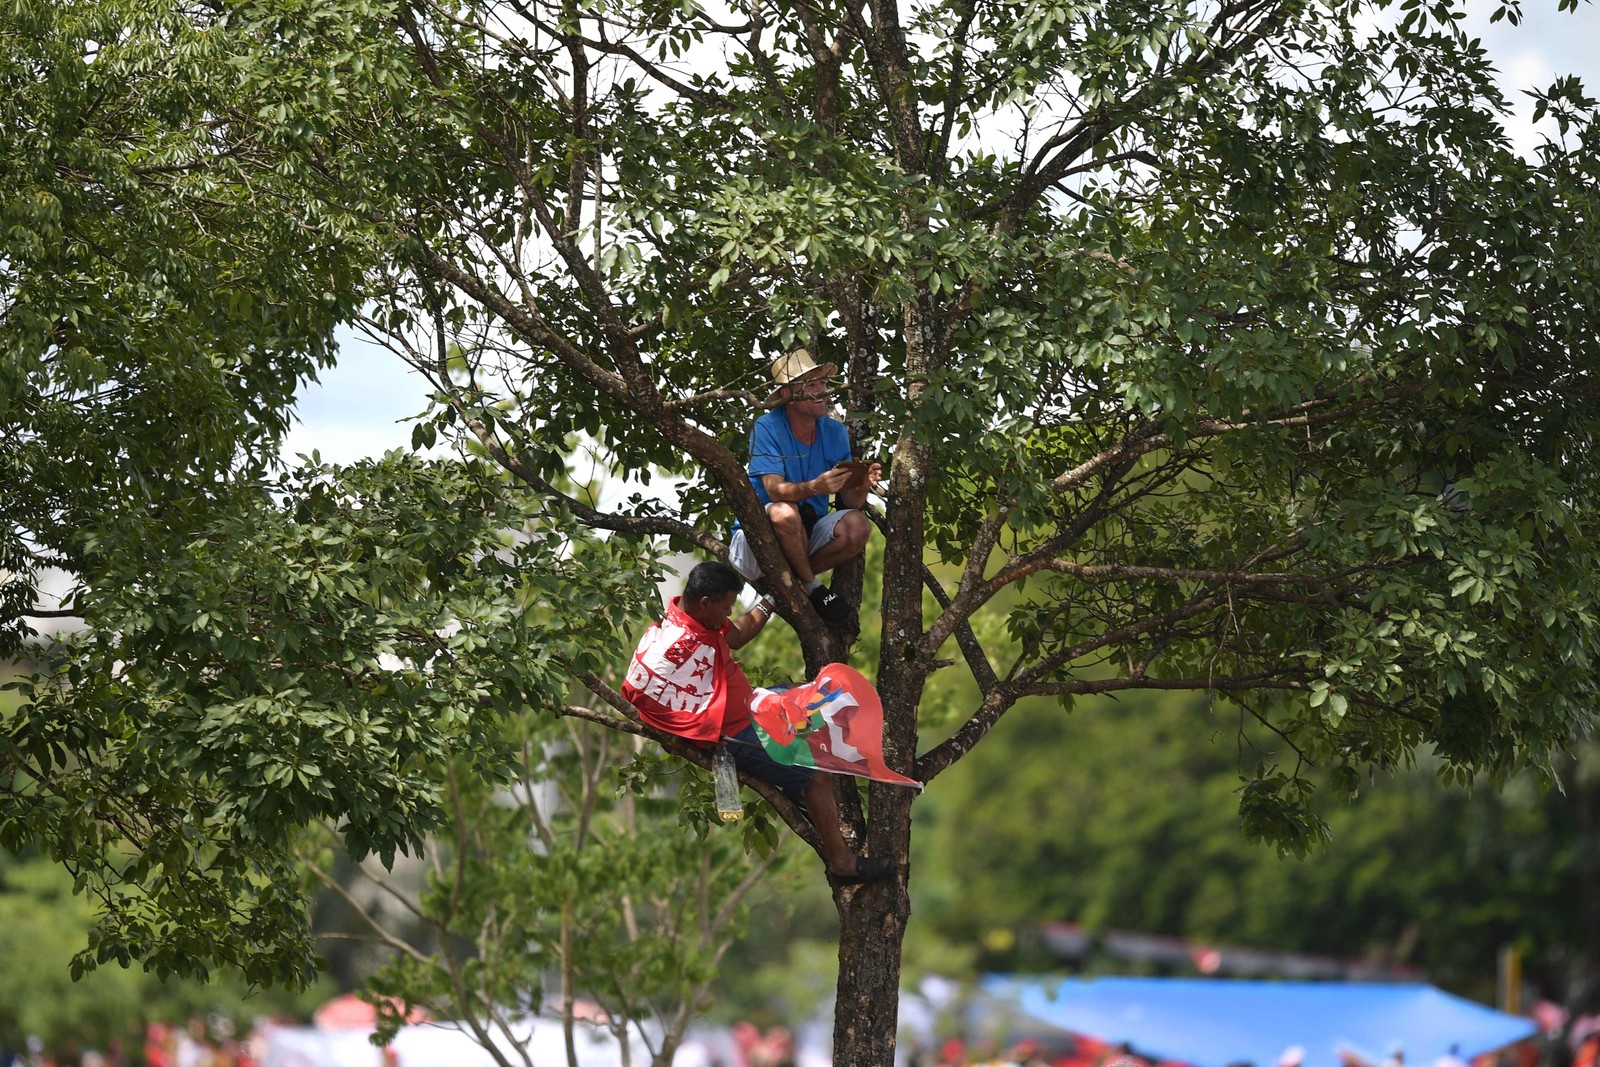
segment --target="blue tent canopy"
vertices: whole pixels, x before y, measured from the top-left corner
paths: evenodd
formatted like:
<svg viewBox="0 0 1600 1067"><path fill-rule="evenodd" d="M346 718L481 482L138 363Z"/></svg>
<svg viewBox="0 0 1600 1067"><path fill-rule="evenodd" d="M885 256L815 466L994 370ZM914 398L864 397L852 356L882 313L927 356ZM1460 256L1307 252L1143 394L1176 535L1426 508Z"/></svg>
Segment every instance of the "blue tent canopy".
<svg viewBox="0 0 1600 1067"><path fill-rule="evenodd" d="M993 976L983 981L984 992L1016 1013L1059 1028L1130 1046L1138 1053L1210 1067L1240 1062L1272 1067L1290 1046L1303 1047L1305 1067L1337 1067L1339 1049L1349 1049L1377 1061L1400 1049L1408 1066L1426 1067L1455 1046L1462 1057L1470 1057L1532 1035L1537 1029L1532 1020L1508 1015L1419 983L1355 983L1135 978L1057 979Z"/></svg>

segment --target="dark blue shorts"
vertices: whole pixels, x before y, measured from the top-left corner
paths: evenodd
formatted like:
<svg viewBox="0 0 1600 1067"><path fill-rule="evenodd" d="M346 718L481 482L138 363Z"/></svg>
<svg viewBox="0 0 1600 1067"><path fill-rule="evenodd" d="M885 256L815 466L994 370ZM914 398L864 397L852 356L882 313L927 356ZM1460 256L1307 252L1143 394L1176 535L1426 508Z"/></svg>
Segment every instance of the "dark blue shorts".
<svg viewBox="0 0 1600 1067"><path fill-rule="evenodd" d="M812 768L781 764L771 758L761 744L753 724L748 724L739 733L725 739L737 767L741 772L781 788L789 798L803 807L803 791L818 772Z"/></svg>

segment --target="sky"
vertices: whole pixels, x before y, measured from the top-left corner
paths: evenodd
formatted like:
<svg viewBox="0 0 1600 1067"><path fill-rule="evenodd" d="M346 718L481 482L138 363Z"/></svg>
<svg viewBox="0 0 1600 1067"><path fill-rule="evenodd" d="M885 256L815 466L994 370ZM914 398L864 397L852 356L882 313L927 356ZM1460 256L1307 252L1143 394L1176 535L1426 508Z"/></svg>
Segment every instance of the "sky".
<svg viewBox="0 0 1600 1067"><path fill-rule="evenodd" d="M395 356L349 332L341 337L338 364L322 373L318 382L305 388L295 409L299 419L286 440L285 457L318 451L324 461L346 463L410 445L411 423L405 421L426 409L427 383ZM1578 73L1592 95L1600 90L1600 6L1584 1L1576 12L1559 12L1556 0L1524 0L1523 24L1488 23L1497 0L1483 0L1473 5L1465 24L1468 32L1481 38L1501 76L1501 85L1517 113L1510 129L1515 146L1526 154L1538 143L1539 135L1529 123L1533 102L1521 93L1530 87L1547 88L1559 74Z"/></svg>
<svg viewBox="0 0 1600 1067"><path fill-rule="evenodd" d="M421 376L392 353L348 330L339 332L337 364L319 372L318 381L302 388L295 408L296 420L285 441L283 454L287 460L317 451L324 462L345 464L411 445L412 419L427 409L429 386Z"/></svg>

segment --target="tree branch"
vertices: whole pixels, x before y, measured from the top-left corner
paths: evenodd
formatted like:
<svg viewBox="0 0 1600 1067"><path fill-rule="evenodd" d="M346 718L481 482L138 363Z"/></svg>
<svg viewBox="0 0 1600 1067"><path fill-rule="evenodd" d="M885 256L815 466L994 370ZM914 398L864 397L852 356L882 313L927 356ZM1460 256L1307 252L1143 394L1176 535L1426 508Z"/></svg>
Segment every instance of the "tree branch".
<svg viewBox="0 0 1600 1067"><path fill-rule="evenodd" d="M1293 414L1247 422L1234 422L1218 419L1204 419L1185 431L1186 438L1193 440L1264 428L1306 428L1344 420L1355 414L1420 393L1424 387L1421 383L1385 389L1377 398L1314 414ZM1054 479L1051 488L1059 493L1076 488L1098 471L1113 463L1130 461L1173 444L1173 438L1166 433L1154 432L1141 436L1128 438ZM1317 398L1288 409L1292 412L1310 411L1334 402L1332 398Z"/></svg>

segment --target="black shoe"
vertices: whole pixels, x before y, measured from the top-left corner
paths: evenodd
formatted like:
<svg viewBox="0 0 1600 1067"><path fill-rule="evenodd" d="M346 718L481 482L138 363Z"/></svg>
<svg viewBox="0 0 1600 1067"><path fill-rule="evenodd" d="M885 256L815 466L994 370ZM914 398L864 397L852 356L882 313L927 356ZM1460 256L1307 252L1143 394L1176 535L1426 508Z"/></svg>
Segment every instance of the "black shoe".
<svg viewBox="0 0 1600 1067"><path fill-rule="evenodd" d="M842 875L829 873L829 879L837 885L860 885L881 879L892 872L895 867L894 861L887 857L857 857L855 867L855 873Z"/></svg>
<svg viewBox="0 0 1600 1067"><path fill-rule="evenodd" d="M851 634L859 632L859 624L856 610L842 597L835 593L825 585L820 585L809 593L810 602L826 626L835 633Z"/></svg>

